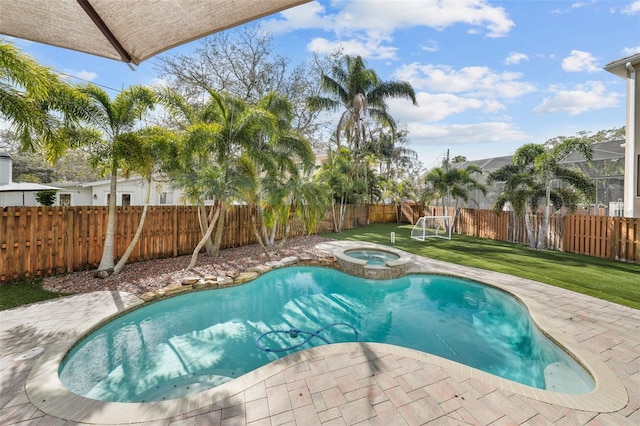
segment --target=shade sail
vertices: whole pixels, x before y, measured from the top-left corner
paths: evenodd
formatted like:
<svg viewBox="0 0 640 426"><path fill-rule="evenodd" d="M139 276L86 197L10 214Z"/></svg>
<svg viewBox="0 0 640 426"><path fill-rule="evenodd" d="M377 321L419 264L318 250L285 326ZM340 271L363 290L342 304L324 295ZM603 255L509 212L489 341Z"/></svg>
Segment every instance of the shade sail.
<svg viewBox="0 0 640 426"><path fill-rule="evenodd" d="M0 34L48 44L122 61L137 64L161 52L202 37L306 2L311 0L0 0Z"/></svg>

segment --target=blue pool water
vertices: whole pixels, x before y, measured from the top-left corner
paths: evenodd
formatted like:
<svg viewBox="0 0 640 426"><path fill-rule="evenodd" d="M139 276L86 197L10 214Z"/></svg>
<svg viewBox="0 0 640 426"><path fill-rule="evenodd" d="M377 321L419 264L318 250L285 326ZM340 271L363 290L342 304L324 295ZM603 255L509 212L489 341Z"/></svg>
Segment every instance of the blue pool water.
<svg viewBox="0 0 640 426"><path fill-rule="evenodd" d="M385 261L398 259L400 256L396 254L381 250L365 249L358 249L356 250L351 250L345 251L345 254L353 258L359 259L367 261L367 265L374 265L383 266L385 265Z"/></svg>
<svg viewBox="0 0 640 426"><path fill-rule="evenodd" d="M541 388L549 388L549 378L555 374L554 390L572 393L587 393L595 387L592 378L563 351L551 342L536 328L523 305L502 291L467 280L431 275L411 275L388 281L364 280L332 269L308 267L294 267L272 271L245 285L190 293L151 304L122 316L100 328L74 347L66 357L59 370L61 380L72 392L97 400L134 402L170 399L214 387L295 351L327 343L361 341L386 343L408 347L444 357L520 383ZM278 351L298 344L316 331L321 338L312 336L306 343L290 351ZM292 329L309 333L291 333Z"/></svg>

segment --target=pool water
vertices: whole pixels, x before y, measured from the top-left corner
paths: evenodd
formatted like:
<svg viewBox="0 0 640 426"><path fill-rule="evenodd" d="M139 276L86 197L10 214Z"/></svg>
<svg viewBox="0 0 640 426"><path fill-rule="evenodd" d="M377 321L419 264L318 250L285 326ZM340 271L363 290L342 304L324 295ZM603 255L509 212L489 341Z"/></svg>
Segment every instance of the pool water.
<svg viewBox="0 0 640 426"><path fill-rule="evenodd" d="M398 259L400 256L396 254L381 250L360 249L358 250L351 250L345 251L345 254L353 258L367 261L367 265L372 265L383 266L386 264L385 261L394 260Z"/></svg>
<svg viewBox="0 0 640 426"><path fill-rule="evenodd" d="M467 280L434 275L411 275L388 281L360 279L333 269L313 267L295 267L274 270L245 285L190 293L151 304L122 316L100 328L73 348L62 363L59 372L61 380L72 392L97 400L131 402L154 401L175 398L217 386L297 350L329 343L361 341L385 343L407 347L441 356L526 385L545 389L545 371L564 379L553 384L553 390L571 393L586 393L594 388L593 380L572 358L546 338L534 325L525 307L511 296L497 289ZM303 342L303 334L286 332L292 330L303 330L312 333L322 329L321 338L310 338L308 342L290 351L276 351ZM350 326L328 326L334 323L345 323Z"/></svg>

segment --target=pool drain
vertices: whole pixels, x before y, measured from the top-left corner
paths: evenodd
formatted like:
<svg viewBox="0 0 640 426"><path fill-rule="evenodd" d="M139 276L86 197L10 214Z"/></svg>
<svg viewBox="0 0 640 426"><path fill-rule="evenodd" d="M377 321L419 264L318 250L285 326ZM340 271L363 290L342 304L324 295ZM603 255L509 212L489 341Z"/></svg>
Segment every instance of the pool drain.
<svg viewBox="0 0 640 426"><path fill-rule="evenodd" d="M273 330L263 333L255 339L255 343L258 348L259 349L266 352L286 352L297 348L305 344L313 338L316 337L320 339L327 344L332 343L319 334L328 329L337 326L345 326L351 328L354 333L354 341L358 342L358 333L357 329L348 323L336 322L321 328L315 331L310 331L298 329L280 330ZM289 335L290 338L296 338L300 336L300 334L307 336L303 341L297 344L281 348L272 348L264 346L259 341L270 334L282 334Z"/></svg>

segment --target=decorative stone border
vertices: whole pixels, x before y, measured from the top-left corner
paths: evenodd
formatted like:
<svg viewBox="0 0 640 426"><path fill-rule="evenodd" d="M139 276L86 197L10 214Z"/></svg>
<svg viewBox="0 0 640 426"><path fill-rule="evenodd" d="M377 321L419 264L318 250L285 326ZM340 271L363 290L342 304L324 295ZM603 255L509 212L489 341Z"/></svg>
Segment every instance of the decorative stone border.
<svg viewBox="0 0 640 426"><path fill-rule="evenodd" d="M296 256L288 256L279 260L269 261L264 264L251 267L241 271L234 271L229 275L224 275L216 276L214 275L201 277L196 275L183 278L178 282L154 291L146 293L140 296L143 301L148 302L181 293L193 290L228 287L246 283L271 270L285 267L295 265L335 267L335 258L331 256L315 259L300 258Z"/></svg>
<svg viewBox="0 0 640 426"><path fill-rule="evenodd" d="M356 276L364 278L383 280L397 278L406 275L411 265L413 258L402 251L390 247L377 245L363 245L353 247L336 249L333 253L337 260L339 267L343 272ZM348 255L347 251L372 250L390 253L399 257L393 260L386 260L384 265L369 265L366 260L354 258Z"/></svg>

